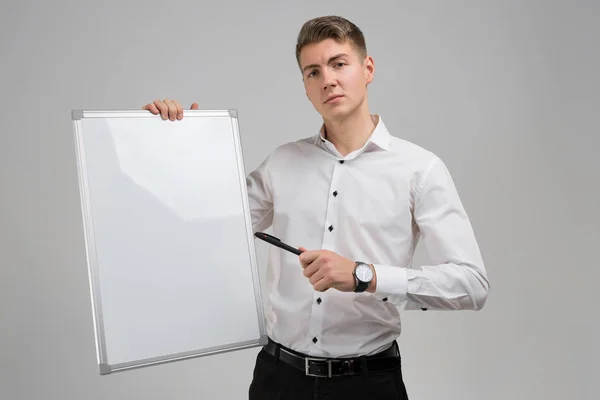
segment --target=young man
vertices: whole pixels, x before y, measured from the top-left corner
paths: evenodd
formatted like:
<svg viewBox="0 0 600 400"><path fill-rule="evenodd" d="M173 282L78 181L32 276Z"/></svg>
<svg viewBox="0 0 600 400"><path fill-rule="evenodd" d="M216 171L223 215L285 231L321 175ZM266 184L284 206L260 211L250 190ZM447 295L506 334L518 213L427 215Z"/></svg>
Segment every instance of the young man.
<svg viewBox="0 0 600 400"><path fill-rule="evenodd" d="M246 179L254 231L260 231L272 226L274 235L291 244L302 244L300 257L275 247L270 250L266 287L266 323L270 343L259 352L249 393L251 399L345 399L354 398L407 399L396 340L401 332L399 309L433 309L478 310L486 303L489 286L482 258L467 215L444 163L429 151L391 135L380 116L369 112L367 87L374 79L374 61L367 53L363 34L354 24L340 17L321 17L306 22L299 32L296 53L307 96L324 121L319 133L275 149ZM182 118L183 109L177 101L165 99L142 107L164 119L177 120ZM411 268L412 255L419 238L423 238L433 262L419 269Z"/></svg>

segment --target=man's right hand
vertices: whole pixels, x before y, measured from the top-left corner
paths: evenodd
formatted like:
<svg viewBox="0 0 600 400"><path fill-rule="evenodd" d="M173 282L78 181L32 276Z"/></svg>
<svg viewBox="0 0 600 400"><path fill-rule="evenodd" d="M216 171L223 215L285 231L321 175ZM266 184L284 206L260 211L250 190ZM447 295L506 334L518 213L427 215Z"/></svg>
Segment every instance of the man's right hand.
<svg viewBox="0 0 600 400"><path fill-rule="evenodd" d="M183 109L180 103L176 100L165 98L163 101L157 100L151 103L147 104L142 107L143 110L147 110L156 115L160 114L162 119L165 120L169 119L170 121L181 120L183 117ZM193 103L190 108L192 110L198 109L198 103Z"/></svg>

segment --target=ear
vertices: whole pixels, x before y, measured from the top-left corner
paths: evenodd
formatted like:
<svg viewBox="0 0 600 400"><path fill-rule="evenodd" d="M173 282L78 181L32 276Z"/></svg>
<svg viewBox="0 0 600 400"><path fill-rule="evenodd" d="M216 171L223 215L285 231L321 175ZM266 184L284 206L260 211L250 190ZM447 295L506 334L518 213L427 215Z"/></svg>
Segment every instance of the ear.
<svg viewBox="0 0 600 400"><path fill-rule="evenodd" d="M371 56L367 56L365 59L364 64L364 69L365 77L367 84L371 83L374 79L375 67L373 58Z"/></svg>

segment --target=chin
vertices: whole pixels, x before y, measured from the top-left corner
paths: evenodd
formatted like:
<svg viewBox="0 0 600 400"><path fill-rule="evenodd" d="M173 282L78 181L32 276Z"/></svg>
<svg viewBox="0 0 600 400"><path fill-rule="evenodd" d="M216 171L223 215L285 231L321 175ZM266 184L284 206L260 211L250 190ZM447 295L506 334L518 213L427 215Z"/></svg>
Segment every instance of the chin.
<svg viewBox="0 0 600 400"><path fill-rule="evenodd" d="M332 109L322 111L321 114L324 118L331 119L339 119L344 118L352 114L352 112L356 110L346 107L339 106Z"/></svg>

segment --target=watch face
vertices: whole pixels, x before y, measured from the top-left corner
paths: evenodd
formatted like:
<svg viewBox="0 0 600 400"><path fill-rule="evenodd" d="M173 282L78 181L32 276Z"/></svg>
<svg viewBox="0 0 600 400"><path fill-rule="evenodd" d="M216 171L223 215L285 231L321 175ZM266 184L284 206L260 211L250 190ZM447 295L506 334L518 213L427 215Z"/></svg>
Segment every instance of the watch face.
<svg viewBox="0 0 600 400"><path fill-rule="evenodd" d="M358 279L364 282L370 282L373 278L373 272L372 270L369 266L362 264L356 268L356 275Z"/></svg>

